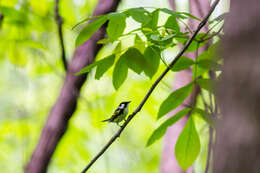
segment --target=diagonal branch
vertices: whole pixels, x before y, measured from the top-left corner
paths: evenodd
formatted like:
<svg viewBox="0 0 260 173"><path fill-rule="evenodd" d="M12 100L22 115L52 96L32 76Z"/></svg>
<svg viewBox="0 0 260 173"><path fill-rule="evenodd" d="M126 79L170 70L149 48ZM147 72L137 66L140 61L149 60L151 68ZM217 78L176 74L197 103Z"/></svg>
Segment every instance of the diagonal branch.
<svg viewBox="0 0 260 173"><path fill-rule="evenodd" d="M126 121L124 123L116 133L109 141L101 150L88 164L81 173L85 173L96 161L110 146L120 135L129 123L142 108L152 93L156 87L164 77L176 63L187 49L191 43L195 38L195 37L202 28L206 23L207 22L209 17L212 13L219 2L221 0L215 0L215 1L212 6L208 13L200 23L195 31L191 37L186 44L177 55L175 58L165 70L158 78L153 84L143 99L139 105L132 114L130 114Z"/></svg>
<svg viewBox="0 0 260 173"><path fill-rule="evenodd" d="M67 71L67 63L65 49L63 34L62 30L63 18L60 16L59 11L59 0L56 0L55 3L55 18L57 26L59 39L60 44L61 48L61 56L63 64L65 71Z"/></svg>

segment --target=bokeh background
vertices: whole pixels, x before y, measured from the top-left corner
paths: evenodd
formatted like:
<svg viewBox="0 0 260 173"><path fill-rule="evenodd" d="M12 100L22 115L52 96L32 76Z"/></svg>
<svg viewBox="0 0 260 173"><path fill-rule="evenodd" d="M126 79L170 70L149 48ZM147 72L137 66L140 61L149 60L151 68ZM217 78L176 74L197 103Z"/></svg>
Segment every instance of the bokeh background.
<svg viewBox="0 0 260 173"><path fill-rule="evenodd" d="M59 93L65 75L61 59L57 28L55 21L54 6L56 1L50 0L0 0L0 10L11 11L0 24L0 147L0 167L2 173L17 173L22 172L36 145L47 116ZM113 124L99 122L109 116L122 100L131 100L130 112L137 106L156 77L150 80L144 75L139 76L129 71L128 79L119 90L115 91L112 84L112 68L99 80L95 80L92 71L85 85L82 90L77 110L71 119L66 133L60 142L50 164L48 172L71 173L80 171L86 164L103 146L119 127ZM171 72L155 91L142 110L130 124L119 138L89 172L94 173L108 173L112 172L133 173L141 173L145 172L154 173L159 172L161 151L163 139L146 148L146 142L152 132L164 119L156 121L159 105L172 89L172 83L175 75ZM91 15L98 0L60 0L60 14L64 20L63 28L65 41L66 55L69 60L72 56L75 48L74 41L81 28L71 29L77 22ZM168 0L122 0L118 10L134 7L163 7L170 8ZM196 173L204 168L205 154L202 148L200 159L196 163ZM177 10L188 11L188 1L177 0ZM164 55L168 62L177 52L178 48L165 50ZM201 135L202 146L207 144L207 133L203 132L203 121L198 128ZM109 44L99 52L98 58L104 57L112 49ZM165 68L162 63L158 75ZM127 27L134 27L132 24ZM125 45L129 44L126 40Z"/></svg>

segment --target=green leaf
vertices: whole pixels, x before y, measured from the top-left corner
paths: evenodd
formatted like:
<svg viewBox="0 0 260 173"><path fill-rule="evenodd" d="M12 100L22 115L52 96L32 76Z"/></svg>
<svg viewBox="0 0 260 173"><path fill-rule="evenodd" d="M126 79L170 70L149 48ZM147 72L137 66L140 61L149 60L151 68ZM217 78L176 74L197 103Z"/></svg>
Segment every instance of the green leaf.
<svg viewBox="0 0 260 173"><path fill-rule="evenodd" d="M144 67L146 64L144 57L140 52L138 49L132 47L130 48L121 56L124 57L127 64L129 68L138 74L140 74L144 69Z"/></svg>
<svg viewBox="0 0 260 173"><path fill-rule="evenodd" d="M215 128L215 125L213 120L212 119L210 114L204 110L199 108L193 108L192 114L193 113L195 113L200 117L212 127Z"/></svg>
<svg viewBox="0 0 260 173"><path fill-rule="evenodd" d="M151 20L150 20L141 26L144 28L151 28L152 30L156 30L157 28L158 21L159 17L159 10L158 9L154 10L151 14Z"/></svg>
<svg viewBox="0 0 260 173"><path fill-rule="evenodd" d="M146 61L147 66L143 66L146 68L144 68L144 72L148 77L152 78L157 71L160 63L160 50L158 48L150 46L146 48L144 53L144 57Z"/></svg>
<svg viewBox="0 0 260 173"><path fill-rule="evenodd" d="M146 44L145 41L142 40L138 34L135 35L134 47L138 49L140 52L144 53L145 48Z"/></svg>
<svg viewBox="0 0 260 173"><path fill-rule="evenodd" d="M143 24L149 22L151 19L149 12L142 7L138 7L140 8L133 8L126 11L125 12L126 14L130 16L136 21Z"/></svg>
<svg viewBox="0 0 260 173"><path fill-rule="evenodd" d="M166 8L160 8L159 10L165 13L175 17L176 18L185 19L188 18L184 15L180 13L176 13L176 12Z"/></svg>
<svg viewBox="0 0 260 173"><path fill-rule="evenodd" d="M217 71L221 70L221 65L214 61L209 59L204 59L197 61L198 66L205 69L209 69Z"/></svg>
<svg viewBox="0 0 260 173"><path fill-rule="evenodd" d="M192 82L183 87L176 90L169 95L163 102L160 106L158 114L158 119L165 115L166 114L173 110L181 104L183 103L183 102L188 96L191 92L193 87L193 82Z"/></svg>
<svg viewBox="0 0 260 173"><path fill-rule="evenodd" d="M109 21L107 29L107 33L109 37L109 39L113 41L117 39L117 38L121 36L126 26L126 15L123 13L111 13L108 18L109 18Z"/></svg>
<svg viewBox="0 0 260 173"><path fill-rule="evenodd" d="M80 75L88 72L93 68L103 63L108 63L106 62L111 61L113 55L111 55L107 57L101 60L100 60L88 65L80 70L81 71L75 74L76 75ZM111 60L108 60L109 59Z"/></svg>
<svg viewBox="0 0 260 173"><path fill-rule="evenodd" d="M200 150L200 140L193 121L193 117L191 116L188 121L183 130L178 138L178 139L175 146L175 155L178 162L181 168L184 170L191 166L196 159L199 154Z"/></svg>
<svg viewBox="0 0 260 173"><path fill-rule="evenodd" d="M96 70L95 79L99 80L103 75L113 64L115 59L115 55L113 55L115 54L111 55L101 60L102 62L98 65Z"/></svg>
<svg viewBox="0 0 260 173"><path fill-rule="evenodd" d="M123 83L126 79L128 74L128 69L125 57L121 56L117 62L114 69L113 74L113 80L112 80L114 88L117 90Z"/></svg>
<svg viewBox="0 0 260 173"><path fill-rule="evenodd" d="M165 28L171 29L175 31L176 32L180 32L180 28L175 16L170 16L167 20L164 26L165 26Z"/></svg>
<svg viewBox="0 0 260 173"><path fill-rule="evenodd" d="M171 70L176 72L179 71L184 70L188 68L195 63L192 59L184 56L182 56L176 63Z"/></svg>
<svg viewBox="0 0 260 173"><path fill-rule="evenodd" d="M177 12L178 14L182 14L186 16L196 20L201 21L198 17L196 17L193 15L189 13L185 12Z"/></svg>
<svg viewBox="0 0 260 173"><path fill-rule="evenodd" d="M201 88L202 88L210 92L213 92L214 93L216 89L216 85L217 85L216 81L209 79L198 79L197 82Z"/></svg>
<svg viewBox="0 0 260 173"><path fill-rule="evenodd" d="M93 20L93 19L96 19L102 16L94 16L94 17L88 17L88 18L84 19L76 24L72 28L72 30L75 29L78 26L87 21L86 21ZM102 15L103 16L103 15Z"/></svg>
<svg viewBox="0 0 260 173"><path fill-rule="evenodd" d="M89 39L107 20L108 19L107 16L102 16L98 18L94 21L88 24L79 34L76 39L75 46L76 44L76 47L80 45Z"/></svg>
<svg viewBox="0 0 260 173"><path fill-rule="evenodd" d="M146 145L147 147L151 145L157 140L161 138L165 133L168 127L173 125L174 124L184 116L188 114L190 112L191 108L186 108L180 111L170 118L165 121L155 130L154 131L148 140Z"/></svg>

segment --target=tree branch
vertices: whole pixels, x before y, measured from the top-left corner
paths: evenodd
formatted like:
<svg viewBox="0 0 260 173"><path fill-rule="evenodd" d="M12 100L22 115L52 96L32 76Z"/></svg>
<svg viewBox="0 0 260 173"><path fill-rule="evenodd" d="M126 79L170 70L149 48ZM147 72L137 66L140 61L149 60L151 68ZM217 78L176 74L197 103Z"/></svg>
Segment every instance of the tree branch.
<svg viewBox="0 0 260 173"><path fill-rule="evenodd" d="M67 63L65 49L63 34L62 30L63 18L60 16L59 11L59 0L56 0L55 3L55 18L57 26L59 39L61 50L61 56L63 64L65 71L67 71Z"/></svg>
<svg viewBox="0 0 260 173"><path fill-rule="evenodd" d="M104 38L105 32L105 27L101 27L90 39L75 49L73 57L70 63L68 63L68 67L62 88L61 87L60 93L48 116L47 120L44 126L37 144L27 165L24 171L26 173L46 173L48 165L55 150L60 140L63 136L67 129L68 123L71 117L75 111L77 106L77 100L80 95L80 90L86 79L87 75L74 76L76 75L74 74L84 67L92 63L98 51L100 50L101 46L97 44L97 41ZM94 11L94 16L98 16L115 11L117 7L120 0L99 0L99 1Z"/></svg>
<svg viewBox="0 0 260 173"><path fill-rule="evenodd" d="M205 25L208 20L209 16L211 15L214 10L216 6L219 2L221 0L215 0L215 1L212 6L208 13L200 23L195 31L184 47L181 50L170 64L165 70L158 78L153 84L143 99L139 105L132 114L129 115L127 119L124 123L116 133L109 141L101 150L88 164L83 170L82 173L85 173L96 161L110 146L120 135L125 128L128 124L134 117L142 108L145 103L152 93L153 91L159 83L170 70L176 63L180 58L189 46L203 26Z"/></svg>

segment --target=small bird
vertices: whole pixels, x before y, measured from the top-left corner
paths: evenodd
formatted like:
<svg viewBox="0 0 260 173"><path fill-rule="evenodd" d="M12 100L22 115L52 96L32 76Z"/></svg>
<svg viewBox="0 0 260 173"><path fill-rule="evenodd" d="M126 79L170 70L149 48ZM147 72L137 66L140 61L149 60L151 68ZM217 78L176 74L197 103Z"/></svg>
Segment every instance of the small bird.
<svg viewBox="0 0 260 173"><path fill-rule="evenodd" d="M115 123L120 126L119 123L119 121L120 123L123 119L124 121L127 115L129 110L128 111L129 103L132 101L127 101L125 102L121 102L117 109L114 112L112 116L108 119L101 121L104 122L111 122Z"/></svg>

